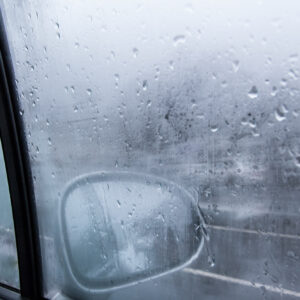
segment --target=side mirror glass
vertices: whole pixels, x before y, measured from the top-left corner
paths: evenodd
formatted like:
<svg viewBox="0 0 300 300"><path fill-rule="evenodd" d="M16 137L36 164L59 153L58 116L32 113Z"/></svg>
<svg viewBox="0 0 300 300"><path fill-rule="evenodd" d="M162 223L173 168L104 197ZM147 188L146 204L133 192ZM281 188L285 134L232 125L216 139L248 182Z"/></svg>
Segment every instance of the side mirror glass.
<svg viewBox="0 0 300 300"><path fill-rule="evenodd" d="M64 267L69 285L85 291L101 292L129 285L174 271L185 266L198 256L203 246L203 237L199 229L202 219L195 199L190 193L174 183L158 177L141 174L125 172L104 172L88 174L74 180L67 188L61 199L59 209L59 246L62 250Z"/></svg>

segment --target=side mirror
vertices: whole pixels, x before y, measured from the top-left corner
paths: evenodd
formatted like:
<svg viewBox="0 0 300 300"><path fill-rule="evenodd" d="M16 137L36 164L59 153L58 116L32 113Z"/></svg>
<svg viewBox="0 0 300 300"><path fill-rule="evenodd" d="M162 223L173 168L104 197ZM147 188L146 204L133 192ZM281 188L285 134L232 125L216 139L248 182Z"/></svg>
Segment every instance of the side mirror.
<svg viewBox="0 0 300 300"><path fill-rule="evenodd" d="M62 252L63 264L67 286L83 293L99 293L130 285L175 271L191 263L199 254L204 243L202 234L199 228L202 221L201 215L196 201L190 193L174 183L158 177L142 174L126 172L104 172L83 175L69 184L61 199L59 207L59 241L58 246Z"/></svg>

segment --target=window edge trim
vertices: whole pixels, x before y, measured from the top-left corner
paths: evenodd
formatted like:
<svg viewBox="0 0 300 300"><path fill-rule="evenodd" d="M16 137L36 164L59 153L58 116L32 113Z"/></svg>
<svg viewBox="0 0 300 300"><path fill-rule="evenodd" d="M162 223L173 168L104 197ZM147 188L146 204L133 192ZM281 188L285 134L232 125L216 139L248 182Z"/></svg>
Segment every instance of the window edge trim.
<svg viewBox="0 0 300 300"><path fill-rule="evenodd" d="M30 299L40 299L43 293L42 286L42 279L41 258L37 217L36 213L34 191L30 164L23 122L19 113L19 105L14 73L6 34L2 12L0 10L0 132L10 193L14 223L16 239L18 259L21 295Z"/></svg>

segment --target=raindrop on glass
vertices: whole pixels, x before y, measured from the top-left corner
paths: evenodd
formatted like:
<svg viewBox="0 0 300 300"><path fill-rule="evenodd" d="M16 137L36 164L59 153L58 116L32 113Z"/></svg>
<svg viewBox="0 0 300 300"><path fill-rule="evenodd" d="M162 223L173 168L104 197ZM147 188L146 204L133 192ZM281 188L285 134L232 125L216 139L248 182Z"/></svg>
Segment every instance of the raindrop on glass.
<svg viewBox="0 0 300 300"><path fill-rule="evenodd" d="M300 156L296 156L295 159L295 165L300 168Z"/></svg>
<svg viewBox="0 0 300 300"><path fill-rule="evenodd" d="M133 56L135 59L138 55L138 49L137 48L133 48L132 53L133 51Z"/></svg>
<svg viewBox="0 0 300 300"><path fill-rule="evenodd" d="M173 43L175 47L176 47L181 44L185 43L185 36L183 35L176 35L173 39Z"/></svg>
<svg viewBox="0 0 300 300"><path fill-rule="evenodd" d="M250 99L254 99L258 97L258 91L256 86L251 86L253 87L249 90L248 95L248 96Z"/></svg>
<svg viewBox="0 0 300 300"><path fill-rule="evenodd" d="M273 96L276 96L278 91L276 86L274 86L272 87L271 96L275 97Z"/></svg>
<svg viewBox="0 0 300 300"><path fill-rule="evenodd" d="M87 89L86 91L89 97L90 95L91 97L92 91L91 89Z"/></svg>
<svg viewBox="0 0 300 300"><path fill-rule="evenodd" d="M144 80L142 84L142 87L144 91L146 91L148 86L147 80Z"/></svg>
<svg viewBox="0 0 300 300"><path fill-rule="evenodd" d="M280 122L284 121L286 118L285 113L286 115L286 111L284 107L283 106L279 106L281 107L276 108L275 112L274 112L276 120Z"/></svg>
<svg viewBox="0 0 300 300"><path fill-rule="evenodd" d="M212 125L210 127L211 132L213 132L214 133L218 131L218 125L216 124Z"/></svg>
<svg viewBox="0 0 300 300"><path fill-rule="evenodd" d="M239 69L239 61L238 60L234 60L232 64L233 70L235 72L237 72Z"/></svg>

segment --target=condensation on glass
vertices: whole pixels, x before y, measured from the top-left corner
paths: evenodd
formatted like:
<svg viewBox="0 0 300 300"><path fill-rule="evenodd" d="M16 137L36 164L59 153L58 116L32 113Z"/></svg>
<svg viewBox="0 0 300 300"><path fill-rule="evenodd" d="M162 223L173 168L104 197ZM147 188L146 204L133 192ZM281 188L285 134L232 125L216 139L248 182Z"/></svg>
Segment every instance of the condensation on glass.
<svg viewBox="0 0 300 300"><path fill-rule="evenodd" d="M16 246L14 227L10 197L6 171L2 148L1 139L0 142L0 282L7 285L17 288L19 288L19 279L18 264Z"/></svg>
<svg viewBox="0 0 300 300"><path fill-rule="evenodd" d="M21 108L20 113L23 117L33 174L41 242L45 295L51 297L59 293L64 294L61 254L57 245L59 204L69 184L77 177L95 172L129 172L157 176L174 183L197 199L203 211L211 246L211 254L207 256L206 247L190 265L162 277L101 294L104 299L300 299L300 201L300 103L299 84L300 5L296 0L280 1L238 0L220 1L120 1L59 1L23 0L2 2L16 77ZM124 222L135 216L130 208ZM94 215L85 209L83 219ZM173 217L171 207L166 216Z"/></svg>

